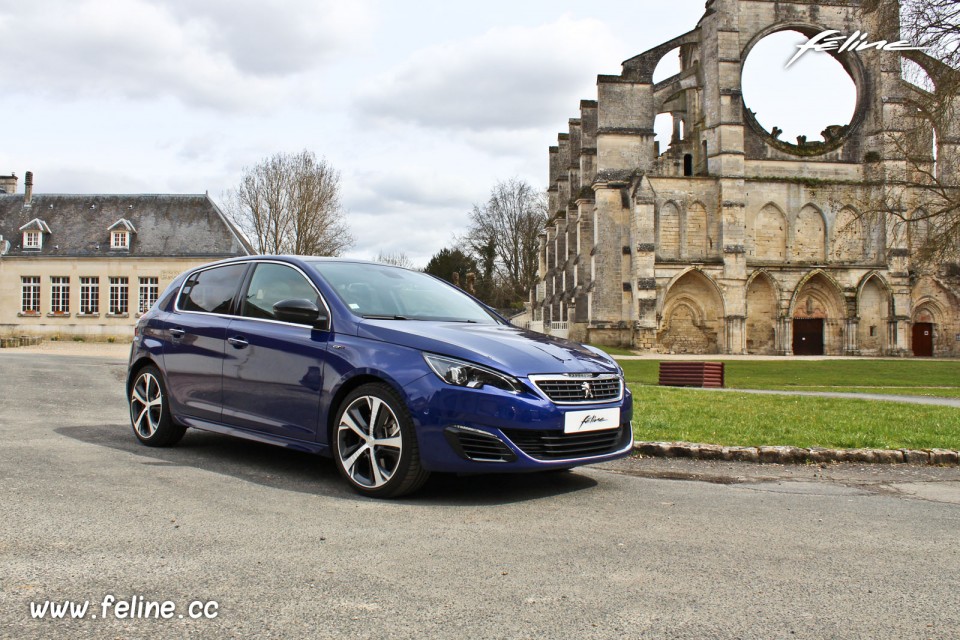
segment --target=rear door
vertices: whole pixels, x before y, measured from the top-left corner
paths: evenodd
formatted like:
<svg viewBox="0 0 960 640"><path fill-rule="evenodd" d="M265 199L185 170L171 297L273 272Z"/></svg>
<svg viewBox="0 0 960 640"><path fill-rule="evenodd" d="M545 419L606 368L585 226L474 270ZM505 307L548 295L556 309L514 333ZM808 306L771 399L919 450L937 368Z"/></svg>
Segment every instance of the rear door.
<svg viewBox="0 0 960 640"><path fill-rule="evenodd" d="M161 329L164 340L163 360L168 390L173 412L179 417L193 418L220 423L221 414L223 362L226 333L233 307L233 303L247 267L246 262L215 267L196 272L185 281L175 305L175 310L163 319Z"/></svg>
<svg viewBox="0 0 960 640"><path fill-rule="evenodd" d="M306 325L277 321L272 306L280 300L297 298L312 300L322 309L326 307L316 288L299 269L284 263L258 262L240 301L239 317L234 318L227 329L223 376L223 423L238 428L296 439L313 441L317 435L324 360L330 333Z"/></svg>

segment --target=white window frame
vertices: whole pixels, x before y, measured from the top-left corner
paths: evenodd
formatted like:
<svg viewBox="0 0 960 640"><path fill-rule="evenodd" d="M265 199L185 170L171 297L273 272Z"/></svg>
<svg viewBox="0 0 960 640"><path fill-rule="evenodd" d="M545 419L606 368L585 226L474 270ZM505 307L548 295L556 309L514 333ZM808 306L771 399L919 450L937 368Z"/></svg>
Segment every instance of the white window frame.
<svg viewBox="0 0 960 640"><path fill-rule="evenodd" d="M139 314L146 313L157 301L159 297L159 277L139 277Z"/></svg>
<svg viewBox="0 0 960 640"><path fill-rule="evenodd" d="M108 315L113 316L125 316L129 315L129 279L126 277L109 277L109 302Z"/></svg>
<svg viewBox="0 0 960 640"><path fill-rule="evenodd" d="M40 316L40 276L21 276L21 315Z"/></svg>
<svg viewBox="0 0 960 640"><path fill-rule="evenodd" d="M22 249L42 249L43 241L43 233L39 230L28 230L23 232Z"/></svg>
<svg viewBox="0 0 960 640"><path fill-rule="evenodd" d="M51 287L50 310L50 315L64 316L70 313L70 276L50 276Z"/></svg>
<svg viewBox="0 0 960 640"><path fill-rule="evenodd" d="M80 303L78 315L90 316L99 315L99 308L100 304L99 295L99 276L80 276Z"/></svg>
<svg viewBox="0 0 960 640"><path fill-rule="evenodd" d="M111 232L111 249L129 249L129 240L130 232L125 230L115 230Z"/></svg>

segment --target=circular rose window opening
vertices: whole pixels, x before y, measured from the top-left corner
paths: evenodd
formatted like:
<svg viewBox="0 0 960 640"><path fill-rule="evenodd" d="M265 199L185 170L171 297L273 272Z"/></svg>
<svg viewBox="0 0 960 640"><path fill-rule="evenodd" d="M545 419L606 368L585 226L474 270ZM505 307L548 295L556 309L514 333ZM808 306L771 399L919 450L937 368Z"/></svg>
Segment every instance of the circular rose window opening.
<svg viewBox="0 0 960 640"><path fill-rule="evenodd" d="M742 78L742 98L758 125L767 132L780 148L793 152L812 153L836 148L848 132L854 116L857 100L857 89L853 80L841 64L830 53L811 50L805 52L787 67L787 64L798 51L797 45L808 41L809 37L792 30L784 30L766 36L751 49L743 65Z"/></svg>

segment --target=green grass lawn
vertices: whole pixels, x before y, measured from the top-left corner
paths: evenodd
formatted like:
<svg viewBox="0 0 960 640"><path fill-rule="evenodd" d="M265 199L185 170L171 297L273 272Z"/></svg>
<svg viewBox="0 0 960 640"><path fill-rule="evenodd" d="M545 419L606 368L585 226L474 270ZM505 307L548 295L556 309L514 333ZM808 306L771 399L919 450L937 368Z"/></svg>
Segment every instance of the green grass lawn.
<svg viewBox="0 0 960 640"><path fill-rule="evenodd" d="M622 355L636 355L637 352L626 348L602 345L590 345L596 348L600 349L613 356Z"/></svg>
<svg viewBox="0 0 960 640"><path fill-rule="evenodd" d="M960 448L960 409L899 403L791 396L765 396L656 386L659 361L620 361L635 399L634 424L638 440L681 441L747 446L782 445L848 448ZM960 361L858 360L814 361L727 361L725 368L727 386L734 388L814 390L960 397Z"/></svg>

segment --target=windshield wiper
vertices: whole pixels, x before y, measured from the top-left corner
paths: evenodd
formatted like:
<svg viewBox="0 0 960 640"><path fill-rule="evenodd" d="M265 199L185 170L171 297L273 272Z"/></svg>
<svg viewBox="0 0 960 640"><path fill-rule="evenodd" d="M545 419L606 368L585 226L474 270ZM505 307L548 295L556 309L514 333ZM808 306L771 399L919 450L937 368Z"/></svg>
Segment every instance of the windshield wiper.
<svg viewBox="0 0 960 640"><path fill-rule="evenodd" d="M398 320L411 320L408 317L400 315L373 314L365 314L361 316L366 319Z"/></svg>

